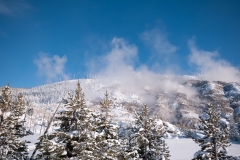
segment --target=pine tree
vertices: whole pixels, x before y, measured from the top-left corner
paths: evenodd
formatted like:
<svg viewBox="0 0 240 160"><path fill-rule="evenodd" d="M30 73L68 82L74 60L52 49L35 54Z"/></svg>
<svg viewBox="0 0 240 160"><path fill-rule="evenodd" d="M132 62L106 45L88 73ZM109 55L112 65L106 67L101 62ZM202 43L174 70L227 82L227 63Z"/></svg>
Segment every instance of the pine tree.
<svg viewBox="0 0 240 160"><path fill-rule="evenodd" d="M79 80L77 84L77 88L75 91L75 95L71 95L70 92L68 98L63 100L65 105L65 110L58 113L60 115L56 119L59 123L55 126L60 128L53 133L44 136L39 138L45 138L43 142L40 147L41 154L37 155L39 157L49 156L50 155L52 159L75 158L83 159L81 160L90 159L95 160L94 153L96 144L95 140L97 127L96 129L95 122L96 116L87 108L84 94L80 85Z"/></svg>
<svg viewBox="0 0 240 160"><path fill-rule="evenodd" d="M130 147L130 137L129 139L130 135L134 132L132 132L133 128L130 126L125 127L127 128L120 126L119 132L120 152L119 160L135 160L139 159L139 155L137 151Z"/></svg>
<svg viewBox="0 0 240 160"><path fill-rule="evenodd" d="M237 123L235 123L233 118L231 115L230 120L230 125L229 123L230 129L230 139L233 140L237 141L239 139L239 135Z"/></svg>
<svg viewBox="0 0 240 160"><path fill-rule="evenodd" d="M42 159L49 160L53 158L54 157L56 159L60 159L51 155L56 149L57 148L53 143L52 141L47 138L49 137L44 138L46 137L42 137L42 138L41 140L43 141L37 142L42 144L39 144L38 151L42 154L38 154L36 157L36 159Z"/></svg>
<svg viewBox="0 0 240 160"><path fill-rule="evenodd" d="M156 135L155 139L153 143L153 147L155 150L155 154L154 151L150 159L159 160L164 160L169 159L170 155L170 153L169 148L168 148L166 143L162 135Z"/></svg>
<svg viewBox="0 0 240 160"><path fill-rule="evenodd" d="M110 118L109 110L111 103L111 101L109 100L107 91L106 91L104 100L100 102L101 107L103 112L104 112L104 117L100 115L99 118L101 119L97 125L98 127L98 134L96 138L96 145L98 149L95 151L96 155L96 157L100 160L117 160L119 155L119 151L120 145L118 138L118 131L119 127L118 126L111 123L109 118Z"/></svg>
<svg viewBox="0 0 240 160"><path fill-rule="evenodd" d="M200 120L200 124L199 128L203 133L204 137L197 139L198 138L193 138L194 141L200 145L201 149L201 150L195 153L194 158L196 160L214 159L215 160L222 159L226 158L227 151L227 147L230 146L229 137L229 129L228 127L222 128L219 122L220 120L220 116L212 105L208 105L208 109L203 113L206 113L200 116L199 115Z"/></svg>
<svg viewBox="0 0 240 160"><path fill-rule="evenodd" d="M123 156L127 159L133 159L154 160L165 160L169 159L170 155L164 139L163 134L159 134L161 133L163 128L157 129L156 126L156 120L149 117L149 109L146 104L145 106L144 104L142 111L138 113L135 114L136 118L135 127L132 133L129 138L129 147L126 151L125 155Z"/></svg>
<svg viewBox="0 0 240 160"><path fill-rule="evenodd" d="M103 112L105 113L105 119L109 119L110 117L109 118L110 114L109 116L110 109L110 106L112 102L110 101L108 96L110 95L108 93L106 89L105 97L103 101L100 101L100 103L102 111Z"/></svg>
<svg viewBox="0 0 240 160"><path fill-rule="evenodd" d="M4 114L8 111L9 111L12 105L12 97L10 89L9 84L7 85L3 88L1 97L0 98L0 108L1 106L0 110L1 108L0 119L0 127L2 126L4 119Z"/></svg>
<svg viewBox="0 0 240 160"><path fill-rule="evenodd" d="M22 158L27 157L27 148L26 141L22 141L18 139L21 138L29 134L29 133L24 126L24 122L23 117L24 116L25 104L23 100L23 96L20 92L17 97L16 100L13 100L10 89L9 85L7 85L2 91L2 95L0 101L1 116L0 129L0 134L1 154L1 158L5 157L21 159Z"/></svg>
<svg viewBox="0 0 240 160"><path fill-rule="evenodd" d="M237 124L238 133L239 135L239 140L240 138L240 120Z"/></svg>
<svg viewBox="0 0 240 160"><path fill-rule="evenodd" d="M240 115L238 115L235 119L237 131L239 136L238 139L240 139Z"/></svg>

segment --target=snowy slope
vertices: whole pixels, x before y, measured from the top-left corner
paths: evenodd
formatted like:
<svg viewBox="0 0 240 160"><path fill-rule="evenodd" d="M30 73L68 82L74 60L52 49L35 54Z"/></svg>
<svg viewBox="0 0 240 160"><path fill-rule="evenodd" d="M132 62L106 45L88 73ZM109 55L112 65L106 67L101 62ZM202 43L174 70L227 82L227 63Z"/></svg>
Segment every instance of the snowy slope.
<svg viewBox="0 0 240 160"><path fill-rule="evenodd" d="M240 83L210 82L211 81L190 80L182 83L183 86L187 86L196 91L196 94L191 97L186 94L178 92L179 91L169 93L161 90L157 91L147 87L142 88L135 92L128 90L117 83L114 83L107 85L96 79L81 79L81 85L86 96L87 104L91 109L97 112L101 111L99 103L104 97L104 94L107 90L112 101L110 114L113 122L123 125L128 124L134 121L134 112L139 110L140 107L145 103L149 104L152 116L156 116L164 120L163 124L167 132L165 135L166 140L171 152L171 159L175 160L192 159L194 154L200 147L190 139L178 139L178 137L182 137L182 133L179 128L183 126L191 128L194 128L198 122L198 116L202 111L207 103L211 103L217 106L222 112L223 116L234 113L236 116L240 116ZM25 100L30 102L30 107L34 107L34 114L31 116L27 116L26 126L35 133L35 135L24 137L33 142L29 145L30 153L34 148L34 143L37 142L37 137L42 134L46 127L48 121L62 99L67 97L68 91L73 94L78 80L71 80L40 86L28 89L13 89L13 95L21 92L24 94ZM239 152L240 144L233 144L229 149L229 155L240 156ZM52 132L53 128L51 127L48 131ZM222 119L222 121L226 121L226 119ZM60 110L63 105L61 105Z"/></svg>
<svg viewBox="0 0 240 160"><path fill-rule="evenodd" d="M151 88L147 86L135 90L122 86L120 82L114 81L111 83L105 83L98 79L81 79L80 82L86 97L87 103L93 110L100 111L99 105L99 101L103 99L105 91L108 91L110 99L112 100L111 113L113 121L120 122L130 122L134 120L133 116L135 111L137 111L144 103L148 104L151 109L151 113L159 118L174 124L193 128L198 121L198 116L204 109L207 103L211 103L218 107L222 114L231 114L234 112L235 115L240 116L240 83L232 83L203 81L192 79L183 81L181 85L184 90L184 88L196 92L192 96L179 90L168 92ZM68 91L73 94L78 80L69 80L67 81L59 82L36 87L28 89L15 89L13 93L23 92L25 99L30 102L30 106L35 107L34 119L39 119L43 118L45 112L48 114L47 119L55 109L62 99L67 97Z"/></svg>

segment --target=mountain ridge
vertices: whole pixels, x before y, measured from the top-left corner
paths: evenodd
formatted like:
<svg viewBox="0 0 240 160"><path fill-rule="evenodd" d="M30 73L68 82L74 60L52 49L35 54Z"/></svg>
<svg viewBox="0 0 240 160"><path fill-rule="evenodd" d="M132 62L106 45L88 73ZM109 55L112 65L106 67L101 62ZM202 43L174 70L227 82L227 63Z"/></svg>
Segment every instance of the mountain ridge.
<svg viewBox="0 0 240 160"><path fill-rule="evenodd" d="M109 94L109 98L112 100L113 104L111 108L111 113L114 121L120 121L124 119L129 119L133 120L133 112L138 110L145 103L151 107L153 115L177 125L189 128L194 128L198 121L198 115L202 113L208 103L214 104L223 116L227 117L232 114L238 117L240 116L240 82L234 82L230 83L219 81L207 81L192 79L186 81L181 84L184 87L190 88L196 91L190 98L188 93L181 92L169 92L153 90L147 86L138 90L134 93L121 86L121 83L115 83L108 85L104 84L98 79L80 79L81 84L83 91L86 95L87 105L91 108L97 111L100 111L99 102L104 96L105 91L107 90ZM22 92L25 98L25 100L30 102L30 105L35 107L49 110L49 112L53 112L54 108L63 98L67 98L68 92L73 93L75 89L78 80L70 80L49 84L48 84L27 89L11 89L15 92ZM121 117L123 113L125 116Z"/></svg>

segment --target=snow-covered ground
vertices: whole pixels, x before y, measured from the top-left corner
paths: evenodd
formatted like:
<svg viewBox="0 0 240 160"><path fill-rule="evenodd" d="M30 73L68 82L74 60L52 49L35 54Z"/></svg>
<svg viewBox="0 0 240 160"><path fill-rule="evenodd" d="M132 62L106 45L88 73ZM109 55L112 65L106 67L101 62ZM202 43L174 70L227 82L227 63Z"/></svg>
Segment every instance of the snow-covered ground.
<svg viewBox="0 0 240 160"><path fill-rule="evenodd" d="M166 139L166 142L170 150L171 157L169 158L172 160L189 160L193 158L194 153L200 149L200 148L192 139L186 138L176 138L172 139ZM30 141L32 142L29 144L28 144L30 156L35 148L34 142L35 143L39 141L37 140L39 136L40 135L36 134L34 135L30 135L23 139ZM228 149L228 155L236 156L240 156L240 141L239 143L235 143L231 145Z"/></svg>
<svg viewBox="0 0 240 160"><path fill-rule="evenodd" d="M200 148L192 139L186 138L181 138L177 139L166 139L166 142L169 147L171 156L170 159L173 160L189 160L193 158L195 152L199 150ZM240 143L232 144L228 149L228 155L236 156L240 156Z"/></svg>

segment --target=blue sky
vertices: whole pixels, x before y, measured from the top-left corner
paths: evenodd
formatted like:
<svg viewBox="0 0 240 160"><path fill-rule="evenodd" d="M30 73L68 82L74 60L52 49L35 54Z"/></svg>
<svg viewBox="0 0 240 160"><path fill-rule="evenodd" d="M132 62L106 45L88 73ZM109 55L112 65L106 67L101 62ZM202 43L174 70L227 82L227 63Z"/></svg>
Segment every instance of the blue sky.
<svg viewBox="0 0 240 160"><path fill-rule="evenodd" d="M122 0L105 0L101 1L95 0L74 0L68 1L64 0L54 1L28 0L0 0L0 86L10 83L12 87L31 87L68 79L79 78L85 78L95 75L118 76L129 67L135 72L147 71L156 74L193 75L200 75L202 79L230 81L240 81L240 11L240 1L236 0L226 1L201 0L197 1L188 0L180 1L164 1L151 0L147 1L137 0L126 1Z"/></svg>

